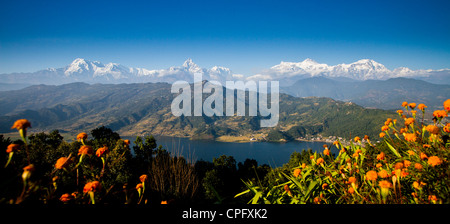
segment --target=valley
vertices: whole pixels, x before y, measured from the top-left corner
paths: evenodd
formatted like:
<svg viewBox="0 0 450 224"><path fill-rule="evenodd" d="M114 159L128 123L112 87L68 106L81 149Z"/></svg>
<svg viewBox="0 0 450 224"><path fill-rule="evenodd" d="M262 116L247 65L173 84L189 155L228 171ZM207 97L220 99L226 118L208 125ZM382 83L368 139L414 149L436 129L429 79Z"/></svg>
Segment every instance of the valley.
<svg viewBox="0 0 450 224"><path fill-rule="evenodd" d="M0 112L0 133L12 133L10 121L22 118L27 118L33 123L32 132L59 130L63 133L86 131L102 126L108 127L124 136L135 136L154 135L184 137L195 139L210 139L222 141L242 141L253 136L264 136L264 141L291 141L307 135L316 136L320 134L324 136L337 136L349 139L355 136L361 136L368 135L376 137L379 132L378 124L395 115L393 112L376 109L368 109L352 103L339 101L328 98L318 97L299 98L284 94L280 94L280 114L278 126L271 128L264 128L260 127L261 116L231 116L213 117L204 116L184 116L176 117L172 115L170 105L176 94L170 94L170 85L166 83L110 84L99 84L74 83L56 86L44 85L33 86L20 90L2 92L0 96L0 104L5 105ZM204 94L203 101L208 95Z"/></svg>

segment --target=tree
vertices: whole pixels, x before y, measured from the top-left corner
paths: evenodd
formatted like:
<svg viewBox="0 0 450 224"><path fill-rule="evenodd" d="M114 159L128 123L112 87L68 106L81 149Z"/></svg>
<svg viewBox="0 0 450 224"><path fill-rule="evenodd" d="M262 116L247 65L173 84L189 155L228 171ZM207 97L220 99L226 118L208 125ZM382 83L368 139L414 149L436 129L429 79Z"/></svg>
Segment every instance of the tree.
<svg viewBox="0 0 450 224"><path fill-rule="evenodd" d="M231 156L222 155L218 158L213 158L213 169L206 172L205 177L203 180L203 186L205 191L205 195L207 199L213 200L217 200L217 202L221 203L225 200L231 200L234 196L235 192L237 192L241 186L239 177L237 174L236 163L235 159Z"/></svg>

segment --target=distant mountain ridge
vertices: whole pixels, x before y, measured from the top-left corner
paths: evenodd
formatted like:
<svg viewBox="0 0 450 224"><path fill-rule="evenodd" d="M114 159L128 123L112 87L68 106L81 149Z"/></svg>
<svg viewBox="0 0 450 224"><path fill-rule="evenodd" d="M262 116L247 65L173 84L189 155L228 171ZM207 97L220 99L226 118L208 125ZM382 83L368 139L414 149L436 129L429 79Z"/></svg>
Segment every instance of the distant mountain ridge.
<svg viewBox="0 0 450 224"><path fill-rule="evenodd" d="M187 59L182 66L174 66L167 69L151 70L143 68L133 68L124 66L117 63L111 63L103 64L97 61L91 61L80 58L77 58L70 64L62 68L50 68L31 73L22 73L0 74L0 83L11 83L43 84L56 85L65 84L75 82L98 83L127 83L164 82L171 83L178 80L182 80L192 82L194 73L201 73L204 79L213 80L224 81L231 76L231 70L227 68L219 66L214 66L209 69L202 68L195 64L191 59Z"/></svg>
<svg viewBox="0 0 450 224"><path fill-rule="evenodd" d="M176 94L170 94L171 85L166 83L103 84L72 83L58 86L44 85L31 86L21 90L7 91L0 94L0 133L14 132L10 128L15 120L25 118L31 120L33 132L58 129L64 132L73 132L88 131L103 125L111 128L122 136L157 135L213 139L223 135L235 136L260 133L268 135L281 136L287 140L310 135L339 136L349 138L356 135L364 136L366 134L376 137L379 132L379 127L387 118L396 115L391 112L374 109L367 109L355 104L338 101L328 98L311 97L307 98L300 98L280 93L280 117L278 125L274 128L260 128L260 122L261 116L185 116L175 117L171 112L171 104ZM209 94L204 94L203 100Z"/></svg>
<svg viewBox="0 0 450 224"><path fill-rule="evenodd" d="M233 73L231 69L220 66L214 66L210 68L203 68L194 63L192 59L188 59L180 66L173 66L166 69L152 69L127 67L116 63L110 63L104 64L100 62L77 58L68 65L62 68L50 68L30 73L22 73L0 74L0 87L5 84L46 84L57 85L75 82L98 83L124 83L163 82L172 83L178 80L182 80L192 82L194 73L201 73L204 80L216 80L222 82L229 80L275 80L280 81L280 86L286 86L299 80L314 77L323 77L341 80L346 79L358 80L362 81L367 80L385 80L391 78L404 77L418 79L437 84L450 84L450 69L429 70L414 70L404 67L397 68L393 70L389 70L382 64L370 59L362 59L349 64L340 64L332 66L320 63L308 58L301 62L283 62L268 69L266 69L257 74L248 76Z"/></svg>
<svg viewBox="0 0 450 224"><path fill-rule="evenodd" d="M327 97L348 102L352 102L362 106L389 110L398 108L401 103L405 101L410 102L423 103L428 106L428 112L442 108L442 102L450 97L450 85L442 85L434 84L419 80L408 78L394 78L386 80L347 81L343 81L335 80L319 76L300 80L289 86L282 88L282 92L298 97L308 97L312 96L323 97Z"/></svg>
<svg viewBox="0 0 450 224"><path fill-rule="evenodd" d="M323 77L341 80L344 79L342 78L362 81L369 80L383 80L402 77L407 78L412 78L426 81L437 84L450 84L450 69L444 69L434 70L430 69L426 70L414 70L404 67L397 68L393 70L389 70L382 64L370 59L362 59L349 64L340 64L332 66L325 64L321 64L309 58L301 62L283 62L268 69L259 74L248 77L248 79L261 80L286 80L286 83L291 83L306 78L319 77Z"/></svg>

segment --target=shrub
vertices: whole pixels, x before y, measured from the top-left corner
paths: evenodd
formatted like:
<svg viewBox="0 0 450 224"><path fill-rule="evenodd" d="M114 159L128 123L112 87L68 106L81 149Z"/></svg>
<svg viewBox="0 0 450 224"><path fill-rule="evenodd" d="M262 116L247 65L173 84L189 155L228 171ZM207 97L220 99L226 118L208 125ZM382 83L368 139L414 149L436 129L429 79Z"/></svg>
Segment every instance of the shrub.
<svg viewBox="0 0 450 224"><path fill-rule="evenodd" d="M234 197L250 194L254 195L248 203L275 203L280 204L319 203L333 204L342 203L351 204L355 203L362 204L409 203L413 204L424 203L450 203L450 173L449 164L450 144L449 140L450 123L443 123L450 110L450 99L444 102L444 110L433 111L433 124L424 125L426 105L420 103L418 107L422 115L420 121L416 109L416 104L404 102L402 106L406 110L397 110L399 117L395 119L390 118L385 121L381 128L382 131L379 136L383 140L379 143L374 145L366 135L368 145L362 146L360 137L355 137L349 145L343 145L338 141L334 142L340 151L336 158L328 153L315 153L309 152L309 160L305 163L300 162L287 173L278 170L274 183L279 184L264 186L258 185L251 181L243 181L247 189Z"/></svg>

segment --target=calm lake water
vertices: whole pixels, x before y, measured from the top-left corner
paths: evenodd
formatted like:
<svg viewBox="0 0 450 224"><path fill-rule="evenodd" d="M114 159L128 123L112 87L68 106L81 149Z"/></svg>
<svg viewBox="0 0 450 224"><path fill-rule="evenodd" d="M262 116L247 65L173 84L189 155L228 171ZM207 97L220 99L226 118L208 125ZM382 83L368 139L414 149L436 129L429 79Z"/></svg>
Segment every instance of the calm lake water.
<svg viewBox="0 0 450 224"><path fill-rule="evenodd" d="M314 151L321 152L323 151L323 142L303 142L295 141L283 143L256 142L242 143L236 143L220 142L204 140L190 140L186 138L167 137L155 136L158 145L162 145L164 149L166 149L176 155L182 154L185 158L190 158L196 161L201 160L210 161L222 155L233 156L237 163L244 162L246 158L255 159L260 165L267 164L273 167L278 167L288 162L291 154L296 151L299 152L310 148ZM330 149L332 153L338 154L338 151L334 146Z"/></svg>

